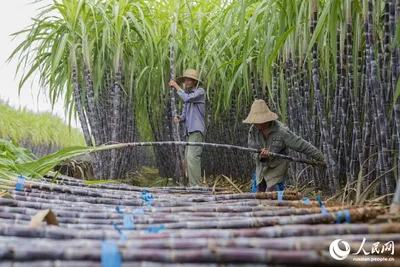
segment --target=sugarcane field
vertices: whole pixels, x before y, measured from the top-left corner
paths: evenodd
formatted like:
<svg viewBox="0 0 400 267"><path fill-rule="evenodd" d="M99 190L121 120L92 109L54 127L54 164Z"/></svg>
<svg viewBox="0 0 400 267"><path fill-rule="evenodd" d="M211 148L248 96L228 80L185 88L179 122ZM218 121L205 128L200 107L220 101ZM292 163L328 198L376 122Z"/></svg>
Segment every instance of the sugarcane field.
<svg viewBox="0 0 400 267"><path fill-rule="evenodd" d="M24 0L0 3L1 36L0 101L0 267L41 267L220 266L228 267L251 266L285 267L300 266L400 266L400 0Z"/></svg>

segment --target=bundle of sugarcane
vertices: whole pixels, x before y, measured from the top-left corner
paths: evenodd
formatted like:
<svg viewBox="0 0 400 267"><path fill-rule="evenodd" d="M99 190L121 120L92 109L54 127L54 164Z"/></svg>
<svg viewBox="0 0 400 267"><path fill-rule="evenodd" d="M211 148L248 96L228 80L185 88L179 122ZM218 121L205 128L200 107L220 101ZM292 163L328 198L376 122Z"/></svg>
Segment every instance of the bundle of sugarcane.
<svg viewBox="0 0 400 267"><path fill-rule="evenodd" d="M222 219L227 218L260 217L280 216L299 215L322 213L320 208L291 208L273 209L273 207L268 207L267 210L263 210L250 212L239 212L241 211L232 212L179 212L180 218L186 218L189 220L198 220L202 219L207 220L214 218ZM108 211L98 210L97 212L94 210L88 210L85 212L81 211L60 209L55 207L51 210L57 217L91 219L122 219L123 215L119 213L113 213L111 209ZM142 218L149 219L147 218L158 219L162 218L169 219L176 219L177 216L172 211L168 213L164 212L157 212L153 209L150 211L145 210L141 216L135 215L134 210L124 209L126 213L132 213L136 221L140 221ZM40 209L8 207L0 206L0 214L11 214L15 215L18 214L31 216L37 213ZM358 207L347 207L339 206L337 207L330 207L325 209L329 212L333 212L348 209L353 209Z"/></svg>
<svg viewBox="0 0 400 267"><path fill-rule="evenodd" d="M339 218L338 213L329 213L325 214L311 214L291 216L251 217L253 218L240 217L236 218L212 220L212 221L206 219L200 220L197 218L190 220L187 218L163 218L157 219L145 218L136 222L135 227L136 230L144 230L153 224L157 227L162 225L164 229L228 229L251 228L257 228L266 226L298 224L318 224L340 222L345 221L345 218ZM78 229L112 229L116 226L122 226L123 220L119 219L82 219L59 217L59 224L61 227ZM364 221L376 217L380 210L370 208L361 208L359 209L349 210L349 219L354 222ZM29 215L0 213L0 217L3 222L9 224L17 223L22 224L28 224L31 218Z"/></svg>
<svg viewBox="0 0 400 267"><path fill-rule="evenodd" d="M279 227L264 227L249 229L205 229L207 230L195 229L165 230L159 233L151 233L135 231L127 231L125 233L129 240L150 239L179 238L186 239L209 238L228 238L249 237L272 238L284 237L317 236L348 235L392 234L400 232L400 224L395 223L389 224L378 224L374 225L362 224L348 224L310 225L306 224L300 225L283 225ZM38 228L33 228L23 225L2 224L0 228L0 236L11 237L41 238L58 240L81 239L97 239L101 240L106 239L119 239L120 235L116 230L106 230L102 231L94 230L79 230L71 231L60 227L50 226Z"/></svg>
<svg viewBox="0 0 400 267"><path fill-rule="evenodd" d="M167 263L258 263L296 265L300 264L304 266L309 266L313 264L333 264L340 266L338 261L329 256L328 252L318 248L314 250L285 250L254 248L236 248L213 246L200 249L187 249L183 250L175 249L168 250L158 249L150 249L142 250L134 248L118 248L123 262L151 261ZM80 248L53 248L49 253L41 248L25 247L16 248L10 245L0 246L2 251L0 259L5 260L10 260L25 261L26 259L41 260L89 261L101 261L101 254L98 248L87 248L83 250ZM354 260L351 257L340 262L341 266L346 266ZM399 260L400 258L394 256L395 260ZM394 261L392 266L396 266ZM379 256L370 256L376 258Z"/></svg>
<svg viewBox="0 0 400 267"><path fill-rule="evenodd" d="M0 241L4 241L0 247L0 258L5 262L19 263L30 260L32 264L47 261L51 264L60 261L68 265L72 262L84 265L100 262L102 245L102 240L113 240L117 242L117 248L122 257L123 264L142 262L193 264L208 263L219 264L228 263L296 265L300 262L306 266L315 265L319 266L332 264L336 261L328 255L332 240L342 238L348 242L350 249L354 251L363 238L369 238L363 245L371 246L378 242L385 242L389 237L394 241L400 240L399 232L400 224L381 224L377 225L359 224L375 218L386 210L377 206L351 206L333 202L322 201L316 197L304 198L299 192L289 190L251 194L233 194L210 196L208 190L201 189L195 194L183 194L165 190L149 192L135 188L123 188L122 184L104 188L91 187L68 180L75 184L63 185L55 185L48 182L33 182L26 184L23 190L9 187L8 193L11 198L0 198ZM33 221L43 209L50 209L57 221L57 225L47 225L48 221L36 221L33 228ZM126 218L131 218L131 226L127 226ZM56 249L50 249L50 240L57 242L52 244ZM24 245L28 240L32 241L29 248ZM307 257L306 262L298 261L303 257Z"/></svg>
<svg viewBox="0 0 400 267"><path fill-rule="evenodd" d="M293 219L285 214L278 216L253 217L251 218L243 216L241 217L230 217L214 218L211 223L209 217L187 217L187 216L153 217L135 216L135 229L140 230L147 229L149 225L155 224L158 225L162 224L167 229L178 229L227 228L248 228L261 227L269 225L276 225L295 224L308 223L313 224L335 222L339 220L337 213L329 213L330 217L325 214L315 214L298 215ZM122 216L111 218L106 218L102 219L96 218L87 218L63 217L59 216L58 221L60 226L68 228L103 229L112 229L115 224L119 226L123 224L123 220ZM28 224L31 219L32 215L23 214L0 212L0 219L9 224L15 223ZM376 211L363 209L355 209L349 211L351 220L355 222L364 220L376 217Z"/></svg>
<svg viewBox="0 0 400 267"><path fill-rule="evenodd" d="M84 261L86 262L78 261L42 261L38 260L33 262L16 262L5 261L1 263L0 267L102 267L102 263L95 261ZM250 266L255 267L288 267L281 265L250 264L221 264L199 263L194 264L192 263L183 263L178 266L187 267L194 267L198 266L203 267L246 267ZM124 262L124 267L173 267L177 264L162 263L150 261L143 261L139 262Z"/></svg>
<svg viewBox="0 0 400 267"><path fill-rule="evenodd" d="M179 238L148 239L130 240L115 240L120 248L129 249L150 249L167 250L171 249L182 250L202 249L210 247L241 248L255 248L287 250L328 250L332 240L340 238L349 243L351 250L355 250L359 249L361 243L364 239L369 240L373 240L377 242L386 242L389 240L394 242L394 252L400 247L396 243L400 241L400 235L398 234L391 234L347 235L337 235L317 236L274 238L268 239L257 237L219 238L198 238L190 240ZM45 251L54 246L63 249L72 248L84 248L86 247L97 248L101 247L102 240L85 239L63 240L52 240L50 243L47 239L33 238L0 237L3 244L12 243L12 246L24 246L28 241L34 248L41 248ZM374 244L370 241L368 241L364 243L365 248L370 248Z"/></svg>

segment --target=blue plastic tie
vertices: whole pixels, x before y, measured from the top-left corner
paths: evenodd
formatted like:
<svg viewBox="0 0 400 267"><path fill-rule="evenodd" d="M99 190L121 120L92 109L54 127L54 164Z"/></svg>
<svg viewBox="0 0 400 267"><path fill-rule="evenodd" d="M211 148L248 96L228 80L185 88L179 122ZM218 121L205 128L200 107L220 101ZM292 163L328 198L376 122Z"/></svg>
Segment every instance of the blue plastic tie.
<svg viewBox="0 0 400 267"><path fill-rule="evenodd" d="M324 214L327 214L328 213L325 207L325 205L323 205L321 198L317 196L316 199L319 203L321 208L321 212Z"/></svg>
<svg viewBox="0 0 400 267"><path fill-rule="evenodd" d="M117 207L115 208L118 213L123 214L123 229L126 230L134 230L134 223L133 216L130 214L126 214L122 211L121 210L119 206L115 206ZM114 227L122 234L121 230L118 228L116 224L114 224Z"/></svg>
<svg viewBox="0 0 400 267"><path fill-rule="evenodd" d="M126 230L133 230L134 228L134 223L133 216L130 214L123 214L123 229Z"/></svg>
<svg viewBox="0 0 400 267"><path fill-rule="evenodd" d="M282 200L283 198L283 191L278 191L278 200Z"/></svg>
<svg viewBox="0 0 400 267"><path fill-rule="evenodd" d="M323 214L327 214L328 213L326 209L325 205L321 205L321 211Z"/></svg>
<svg viewBox="0 0 400 267"><path fill-rule="evenodd" d="M150 194L146 194L148 195L145 195L141 198L146 202L147 208L147 209L151 209L151 205L153 201L153 196Z"/></svg>
<svg viewBox="0 0 400 267"><path fill-rule="evenodd" d="M343 212L342 211L338 211L337 213L338 217L336 223L336 224L340 224L342 220L342 216Z"/></svg>
<svg viewBox="0 0 400 267"><path fill-rule="evenodd" d="M127 240L127 238L123 233L121 229L114 223L113 224L114 228L117 230L120 235L120 240L123 241Z"/></svg>
<svg viewBox="0 0 400 267"><path fill-rule="evenodd" d="M144 210L142 209L135 209L134 211L134 215L144 215Z"/></svg>
<svg viewBox="0 0 400 267"><path fill-rule="evenodd" d="M117 230L121 235L121 229L116 225L118 224L113 223L113 225L116 231Z"/></svg>
<svg viewBox="0 0 400 267"><path fill-rule="evenodd" d="M250 193L256 193L257 189L256 173L257 172L254 172L253 177L253 181L251 191Z"/></svg>
<svg viewBox="0 0 400 267"><path fill-rule="evenodd" d="M323 206L322 204L321 209L321 213L326 214L328 213L324 204Z"/></svg>
<svg viewBox="0 0 400 267"><path fill-rule="evenodd" d="M123 214L123 212L121 211L119 206L115 206L117 207L115 208L118 213Z"/></svg>
<svg viewBox="0 0 400 267"><path fill-rule="evenodd" d="M345 209L344 212L346 220L347 223L351 223L350 217L350 213L348 209Z"/></svg>
<svg viewBox="0 0 400 267"><path fill-rule="evenodd" d="M286 179L286 175L281 183L281 187L283 191L285 187L285 185Z"/></svg>
<svg viewBox="0 0 400 267"><path fill-rule="evenodd" d="M101 266L104 267L121 267L122 265L121 255L120 254L117 246L115 241L105 240L102 241L101 254Z"/></svg>
<svg viewBox="0 0 400 267"><path fill-rule="evenodd" d="M148 202L151 201L149 202L153 201L153 196L150 194L146 195L145 195L141 198L147 202Z"/></svg>
<svg viewBox="0 0 400 267"><path fill-rule="evenodd" d="M306 197L304 197L300 200L303 200L308 207L310 204L310 200Z"/></svg>
<svg viewBox="0 0 400 267"><path fill-rule="evenodd" d="M160 225L159 227L155 227L149 226L148 228L148 232L151 233L157 233L162 230L165 229L165 225Z"/></svg>
<svg viewBox="0 0 400 267"><path fill-rule="evenodd" d="M23 191L24 187L24 184L25 180L24 176L20 175L19 174L17 181L17 183L15 189L18 191Z"/></svg>

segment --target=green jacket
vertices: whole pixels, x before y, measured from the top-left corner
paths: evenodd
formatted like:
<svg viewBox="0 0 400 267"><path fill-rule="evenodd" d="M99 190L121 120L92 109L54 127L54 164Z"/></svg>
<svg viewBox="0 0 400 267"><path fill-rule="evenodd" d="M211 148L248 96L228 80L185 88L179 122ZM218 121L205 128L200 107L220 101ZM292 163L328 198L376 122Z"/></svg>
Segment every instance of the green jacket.
<svg viewBox="0 0 400 267"><path fill-rule="evenodd" d="M325 159L323 153L311 144L295 134L286 126L281 122L276 120L277 121L272 121L271 130L266 140L261 131L251 125L248 136L248 147L258 149L265 148L271 152L281 154L287 155L289 151L287 150L290 148L298 152L306 154L307 156L319 161L324 161ZM256 174L257 186L264 178L268 187L279 183L283 181L283 179L287 172L289 161L281 158L272 158L270 159L260 158L259 153L254 153L253 158L256 164Z"/></svg>

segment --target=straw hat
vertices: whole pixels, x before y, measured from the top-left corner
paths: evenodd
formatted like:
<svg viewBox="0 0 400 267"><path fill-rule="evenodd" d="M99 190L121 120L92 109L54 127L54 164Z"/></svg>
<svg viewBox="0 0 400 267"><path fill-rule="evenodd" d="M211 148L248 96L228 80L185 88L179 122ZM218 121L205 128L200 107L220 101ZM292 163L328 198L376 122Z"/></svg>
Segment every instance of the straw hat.
<svg viewBox="0 0 400 267"><path fill-rule="evenodd" d="M200 79L199 81L199 76L196 70L192 69L187 69L189 70L186 70L182 76L177 78L177 82L182 82L184 78L190 78L195 80L201 83L203 82Z"/></svg>
<svg viewBox="0 0 400 267"><path fill-rule="evenodd" d="M251 108L250 112L247 117L243 122L243 123L252 124L260 124L278 119L278 115L270 110L264 100L255 100L252 105Z"/></svg>

